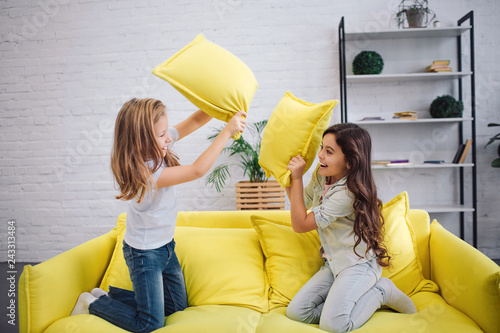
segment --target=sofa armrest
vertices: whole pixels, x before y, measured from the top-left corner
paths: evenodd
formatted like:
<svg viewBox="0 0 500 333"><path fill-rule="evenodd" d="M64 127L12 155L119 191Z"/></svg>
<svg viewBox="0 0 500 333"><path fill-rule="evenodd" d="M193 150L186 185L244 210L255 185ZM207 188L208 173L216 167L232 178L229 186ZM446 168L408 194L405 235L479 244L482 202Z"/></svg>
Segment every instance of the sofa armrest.
<svg viewBox="0 0 500 333"><path fill-rule="evenodd" d="M489 333L500 332L500 287L499 283L500 273L500 267L479 251L443 228L435 219L431 225L430 245L431 279L439 285L442 296L448 304L469 316L483 331Z"/></svg>
<svg viewBox="0 0 500 333"><path fill-rule="evenodd" d="M28 332L35 333L43 332L49 326L59 319L70 315L78 297L83 291L89 291L93 288L98 286L110 261L116 242L116 232L114 229L108 233L93 239L72 249L35 266L26 265L19 280L19 323L20 333Z"/></svg>

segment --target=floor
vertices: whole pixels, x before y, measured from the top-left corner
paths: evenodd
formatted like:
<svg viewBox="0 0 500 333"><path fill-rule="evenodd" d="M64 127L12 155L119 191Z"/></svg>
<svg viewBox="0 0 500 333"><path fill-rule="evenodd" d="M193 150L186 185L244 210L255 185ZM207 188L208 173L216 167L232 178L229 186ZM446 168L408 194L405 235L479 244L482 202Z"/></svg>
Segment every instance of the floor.
<svg viewBox="0 0 500 333"><path fill-rule="evenodd" d="M0 332L5 333L15 333L19 332L18 321L17 302L18 289L17 291L18 286L17 282L22 272L25 265L35 265L35 263L16 263L16 266L14 272L18 272L16 274L8 273L12 271L8 269L8 265L5 261L0 264L1 271L3 276L0 280L0 308L4 310L7 315L0 315L1 320L0 323ZM11 289L11 285L9 279L12 275L16 276L15 290ZM15 317L14 325L9 324L10 319L9 315L12 311ZM8 308L10 304L15 298L15 309L11 311ZM500 264L500 259L493 259L499 266Z"/></svg>

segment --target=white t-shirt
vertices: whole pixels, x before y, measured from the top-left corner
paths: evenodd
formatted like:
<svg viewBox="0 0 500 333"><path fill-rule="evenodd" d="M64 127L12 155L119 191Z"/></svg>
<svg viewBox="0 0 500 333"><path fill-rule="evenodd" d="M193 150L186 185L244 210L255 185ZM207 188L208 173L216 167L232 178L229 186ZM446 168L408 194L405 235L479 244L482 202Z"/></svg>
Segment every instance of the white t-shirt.
<svg viewBox="0 0 500 333"><path fill-rule="evenodd" d="M126 225L126 229L124 237L125 242L130 246L136 249L146 250L158 248L168 243L173 239L177 216L177 201L176 190L174 186L157 188L156 196L154 188L145 195L142 202L138 204L137 200L130 200L127 210ZM161 166L153 175L153 180L157 181L161 173L167 164L163 161ZM174 140L171 144L178 140L179 134L175 128L168 128L169 133ZM147 161L148 166L152 166L152 161Z"/></svg>

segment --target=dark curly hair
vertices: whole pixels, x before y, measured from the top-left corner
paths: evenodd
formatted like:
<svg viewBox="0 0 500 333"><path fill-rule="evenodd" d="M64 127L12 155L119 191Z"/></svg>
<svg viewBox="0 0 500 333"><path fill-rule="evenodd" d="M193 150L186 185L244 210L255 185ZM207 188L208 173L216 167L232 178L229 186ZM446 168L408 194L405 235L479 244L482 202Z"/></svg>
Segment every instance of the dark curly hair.
<svg viewBox="0 0 500 333"><path fill-rule="evenodd" d="M369 133L365 130L357 125L350 123L343 123L331 126L323 133L323 137L328 134L334 134L335 136L337 145L341 148L346 160L350 167L347 174L347 187L354 194L355 200L353 206L355 215L354 228L355 238L354 253L358 255L355 248L363 241L367 244L367 252L372 249L376 256L378 264L383 267L390 266L390 258L387 249L383 243L384 231L384 219L381 212L383 206L382 202L377 196L377 192L371 169L371 139Z"/></svg>

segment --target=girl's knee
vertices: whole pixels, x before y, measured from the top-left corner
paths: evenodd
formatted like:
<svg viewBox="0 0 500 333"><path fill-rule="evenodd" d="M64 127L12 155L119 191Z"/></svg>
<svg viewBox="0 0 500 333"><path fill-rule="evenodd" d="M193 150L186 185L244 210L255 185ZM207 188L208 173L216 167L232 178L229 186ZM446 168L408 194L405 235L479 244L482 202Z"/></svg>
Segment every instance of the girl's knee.
<svg viewBox="0 0 500 333"><path fill-rule="evenodd" d="M351 320L349 315L341 315L331 318L326 318L322 317L319 324L319 328L325 331L335 333L340 333L349 332L353 330L353 324Z"/></svg>

